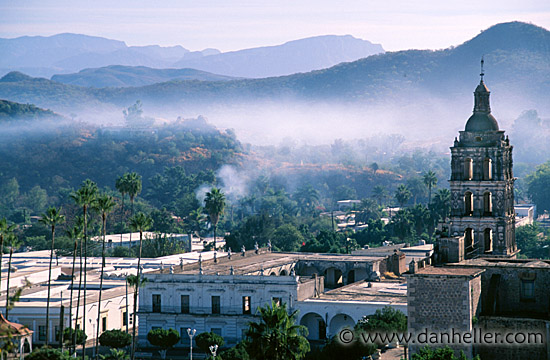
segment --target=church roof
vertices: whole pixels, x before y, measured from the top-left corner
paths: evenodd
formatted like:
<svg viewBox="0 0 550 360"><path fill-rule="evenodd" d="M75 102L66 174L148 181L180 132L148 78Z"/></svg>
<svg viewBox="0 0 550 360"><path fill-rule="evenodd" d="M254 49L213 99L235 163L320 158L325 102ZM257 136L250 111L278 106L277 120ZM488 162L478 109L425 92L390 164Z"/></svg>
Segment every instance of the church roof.
<svg viewBox="0 0 550 360"><path fill-rule="evenodd" d="M0 339L9 335L14 336L24 336L29 335L34 332L26 327L26 326L6 320L4 316L0 312Z"/></svg>

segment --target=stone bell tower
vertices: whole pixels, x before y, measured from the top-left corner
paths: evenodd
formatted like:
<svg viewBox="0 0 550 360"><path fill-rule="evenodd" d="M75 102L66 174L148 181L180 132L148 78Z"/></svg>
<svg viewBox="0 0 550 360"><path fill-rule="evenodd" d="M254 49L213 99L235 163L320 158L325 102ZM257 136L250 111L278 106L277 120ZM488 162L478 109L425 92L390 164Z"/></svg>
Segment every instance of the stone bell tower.
<svg viewBox="0 0 550 360"><path fill-rule="evenodd" d="M464 131L460 131L459 137L451 148L451 161L452 173L450 181L451 195L451 209L450 222L444 225L447 236L447 243L453 237L461 240L446 250L456 253L449 253L449 262L480 257L514 257L518 252L515 241L514 180L513 173L512 148L506 135L501 131L495 118L491 113L489 98L490 93L483 80L483 59L481 65L481 80L474 93L474 114L468 119Z"/></svg>

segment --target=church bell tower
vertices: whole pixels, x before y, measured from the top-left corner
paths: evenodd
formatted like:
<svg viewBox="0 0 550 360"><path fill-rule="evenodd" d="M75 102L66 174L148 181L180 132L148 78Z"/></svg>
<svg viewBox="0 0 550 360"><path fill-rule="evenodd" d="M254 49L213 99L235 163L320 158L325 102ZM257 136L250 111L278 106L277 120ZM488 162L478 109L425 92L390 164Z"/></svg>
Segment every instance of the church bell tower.
<svg viewBox="0 0 550 360"><path fill-rule="evenodd" d="M445 225L448 236L462 238L454 249L461 254L451 257L458 260L482 257L498 257L513 258L518 252L515 241L514 180L513 174L512 147L491 112L489 99L490 93L484 82L483 59L481 65L481 80L474 93L474 107L473 114L466 123L465 130L460 132L451 149L451 162L452 172L450 181L451 195L451 209L450 222Z"/></svg>

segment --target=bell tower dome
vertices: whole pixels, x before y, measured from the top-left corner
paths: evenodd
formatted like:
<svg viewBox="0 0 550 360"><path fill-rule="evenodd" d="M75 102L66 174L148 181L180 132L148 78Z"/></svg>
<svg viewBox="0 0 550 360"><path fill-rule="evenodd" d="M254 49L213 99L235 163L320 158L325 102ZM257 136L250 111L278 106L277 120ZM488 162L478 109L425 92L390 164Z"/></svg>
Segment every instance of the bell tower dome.
<svg viewBox="0 0 550 360"><path fill-rule="evenodd" d="M489 98L490 92L484 82L483 58L481 64L481 80L474 93L474 108L472 116L468 119L464 131L460 131L459 137L451 148L451 162L452 172L450 181L451 195L451 209L450 222L446 225L449 236L464 237L458 250L461 254L458 259L469 259L479 257L514 257L518 252L515 241L514 180L513 174L512 149L507 136L499 128L497 120L491 113Z"/></svg>

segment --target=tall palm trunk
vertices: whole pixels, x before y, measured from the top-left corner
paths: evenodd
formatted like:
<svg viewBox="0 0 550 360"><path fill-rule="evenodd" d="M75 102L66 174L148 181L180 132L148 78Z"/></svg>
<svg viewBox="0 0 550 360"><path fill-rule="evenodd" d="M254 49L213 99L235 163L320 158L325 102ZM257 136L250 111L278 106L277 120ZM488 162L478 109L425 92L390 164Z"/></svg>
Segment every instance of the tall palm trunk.
<svg viewBox="0 0 550 360"><path fill-rule="evenodd" d="M0 292L1 290L1 270L2 260L3 250L4 238L4 234L2 233L0 233Z"/></svg>
<svg viewBox="0 0 550 360"><path fill-rule="evenodd" d="M8 266L7 283L6 298L6 302L5 319L8 320L9 314L9 294L10 294L9 289L11 270L11 266L13 250L13 247L11 248L10 249L9 261Z"/></svg>
<svg viewBox="0 0 550 360"><path fill-rule="evenodd" d="M99 346L100 325L101 315L101 303L103 286L103 282L105 263L105 241L106 233L105 229L106 225L106 215L104 212L102 215L102 236L103 234L102 243L102 262L100 280L100 287L98 305L97 327L96 336L95 350L96 356L96 360L99 356L98 348Z"/></svg>
<svg viewBox="0 0 550 360"><path fill-rule="evenodd" d="M124 208L124 195L122 192L122 203L121 207L120 224L120 233L121 231L120 238L120 245L122 245L123 239L123 226Z"/></svg>
<svg viewBox="0 0 550 360"><path fill-rule="evenodd" d="M76 255L78 243L78 238L75 238L73 256L72 262L71 283L70 297L69 314L69 324L71 324L72 320L73 297L74 281L75 265L76 259ZM71 345L74 347L76 346L74 342L71 341ZM63 342L63 334L61 334L61 342ZM78 316L78 307L77 309L77 318Z"/></svg>
<svg viewBox="0 0 550 360"><path fill-rule="evenodd" d="M135 358L136 343L137 313L138 291L140 284L140 268L142 249L142 240L143 232L144 231L140 230L140 238L138 258L137 269L136 282L134 292L133 316L133 322L132 349L131 353L132 360L136 359Z"/></svg>
<svg viewBox="0 0 550 360"><path fill-rule="evenodd" d="M84 278L83 301L83 324L82 324L84 336L83 337L83 342L82 359L85 360L86 342L86 303L87 269L87 212L87 205L83 205L84 225Z"/></svg>
<svg viewBox="0 0 550 360"><path fill-rule="evenodd" d="M76 350L76 346L77 346L76 342L77 336L76 332L77 328L78 320L78 314L80 307L81 294L82 282L82 274L83 247L83 239L82 237L80 243L79 264L79 282L78 295L76 313L74 330L73 335L73 342L75 352Z"/></svg>
<svg viewBox="0 0 550 360"><path fill-rule="evenodd" d="M55 224L52 224L52 237L50 255L48 275L47 301L46 316L46 335L45 346L48 346L49 340L49 330L50 326L49 321L50 297L51 287L51 273L53 258L54 247L55 237Z"/></svg>
<svg viewBox="0 0 550 360"><path fill-rule="evenodd" d="M130 228L129 247L128 245L129 251L128 256L131 256L132 240L132 231ZM134 203L133 198L134 197L130 196L131 206L131 216L135 215L134 214Z"/></svg>

